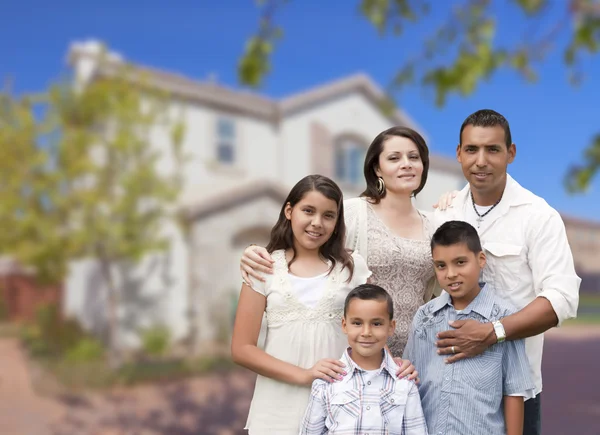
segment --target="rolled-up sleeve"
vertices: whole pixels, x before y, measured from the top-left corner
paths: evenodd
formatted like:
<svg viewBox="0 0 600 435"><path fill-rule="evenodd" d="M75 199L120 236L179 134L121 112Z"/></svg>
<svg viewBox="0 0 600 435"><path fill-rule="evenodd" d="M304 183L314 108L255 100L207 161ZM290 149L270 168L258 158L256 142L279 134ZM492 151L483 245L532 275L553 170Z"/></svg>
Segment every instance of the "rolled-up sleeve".
<svg viewBox="0 0 600 435"><path fill-rule="evenodd" d="M326 394L326 384L318 380L313 383L309 400L305 414L301 424L299 434L302 435L321 435L327 433L326 424L327 413Z"/></svg>
<svg viewBox="0 0 600 435"><path fill-rule="evenodd" d="M532 230L529 236L529 246L528 259L533 275L533 281L537 296L546 298L551 304L558 319L558 325L567 319L576 317L579 300L579 289L581 280L576 274L571 250L568 241L564 224L558 212L553 210L545 216L536 216L535 225L531 226Z"/></svg>

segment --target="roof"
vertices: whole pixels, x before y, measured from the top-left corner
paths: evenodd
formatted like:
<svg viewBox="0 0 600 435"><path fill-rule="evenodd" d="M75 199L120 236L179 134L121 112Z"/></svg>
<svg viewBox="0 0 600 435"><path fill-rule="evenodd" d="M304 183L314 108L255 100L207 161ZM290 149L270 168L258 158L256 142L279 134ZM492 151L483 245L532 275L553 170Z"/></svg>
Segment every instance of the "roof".
<svg viewBox="0 0 600 435"><path fill-rule="evenodd" d="M594 221L568 215L564 214L565 213L560 213L563 221L566 227L581 229L586 229L600 231L600 221Z"/></svg>
<svg viewBox="0 0 600 435"><path fill-rule="evenodd" d="M199 202L183 208L182 212L184 219L193 221L204 218L214 214L218 214L256 200L263 197L270 197L280 205L287 198L288 192L282 185L271 181L263 180L258 180L232 188L226 192L221 192L213 196L206 198Z"/></svg>
<svg viewBox="0 0 600 435"><path fill-rule="evenodd" d="M179 98L197 101L276 122L283 117L346 94L353 92L359 92L376 105L386 96L383 91L367 74L360 73L339 79L323 85L280 99L273 99L254 92L230 88L213 82L196 80L177 73L165 71L142 65L125 62L120 54L105 51L100 43L95 40L82 43L76 43L71 46L67 58L68 64L73 65L80 59L85 58L103 59L95 73L95 77L107 77L114 76L120 67L127 66L134 79L143 80L149 85L165 91ZM411 127L425 135L423 130L401 109L396 109L389 117L393 124Z"/></svg>

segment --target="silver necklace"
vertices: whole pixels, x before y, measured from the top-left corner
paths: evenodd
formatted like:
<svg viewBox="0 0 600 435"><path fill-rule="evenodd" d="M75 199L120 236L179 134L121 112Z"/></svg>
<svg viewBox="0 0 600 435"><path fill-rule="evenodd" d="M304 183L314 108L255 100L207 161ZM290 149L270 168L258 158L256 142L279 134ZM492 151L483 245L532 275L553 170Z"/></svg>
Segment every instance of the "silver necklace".
<svg viewBox="0 0 600 435"><path fill-rule="evenodd" d="M480 228L481 221L482 221L484 217L490 213L499 203L501 200L503 195L497 200L495 204L493 204L489 210L482 214L480 214L476 207L474 200L472 191L470 191L471 201L472 199L472 205L475 212L478 217L477 218L477 228Z"/></svg>

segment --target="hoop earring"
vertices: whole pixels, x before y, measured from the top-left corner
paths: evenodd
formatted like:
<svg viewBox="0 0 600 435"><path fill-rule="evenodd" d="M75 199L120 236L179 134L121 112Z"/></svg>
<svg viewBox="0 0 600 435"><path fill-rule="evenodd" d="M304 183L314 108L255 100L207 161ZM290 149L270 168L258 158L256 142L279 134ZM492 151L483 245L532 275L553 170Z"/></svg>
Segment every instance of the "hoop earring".
<svg viewBox="0 0 600 435"><path fill-rule="evenodd" d="M384 181L382 177L378 177L377 186L377 190L381 197L382 196L385 194L386 189Z"/></svg>

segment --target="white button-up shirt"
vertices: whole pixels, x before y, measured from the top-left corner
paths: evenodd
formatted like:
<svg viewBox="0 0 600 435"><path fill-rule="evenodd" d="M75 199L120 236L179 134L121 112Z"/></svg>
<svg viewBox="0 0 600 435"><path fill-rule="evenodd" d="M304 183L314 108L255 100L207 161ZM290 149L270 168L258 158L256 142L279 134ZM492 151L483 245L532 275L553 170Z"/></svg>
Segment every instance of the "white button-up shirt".
<svg viewBox="0 0 600 435"><path fill-rule="evenodd" d="M340 359L346 366L348 373L343 380L330 383L318 379L313 383L310 400L300 430L300 435L319 435L326 434L335 435L427 435L427 428L417 387L414 382L403 379L397 379L395 374L398 368L388 352L384 350L384 356L380 369L372 371L366 371L357 366L348 354L349 348Z"/></svg>
<svg viewBox="0 0 600 435"><path fill-rule="evenodd" d="M550 302L558 318L559 325L565 320L576 316L579 299L579 288L581 280L575 273L573 258L566 235L564 224L558 212L548 205L546 201L521 186L509 174L501 202L481 220L478 232L488 261L483 273L482 281L488 282L501 296L507 298L517 309L522 309L537 297L544 297ZM468 222L477 228L477 216L473 209L469 184L458 193L450 207L444 211L436 210L433 215L434 222L438 225L451 220L460 220ZM535 384L535 395L542 391L541 365L543 346L543 334L526 339L526 348Z"/></svg>

